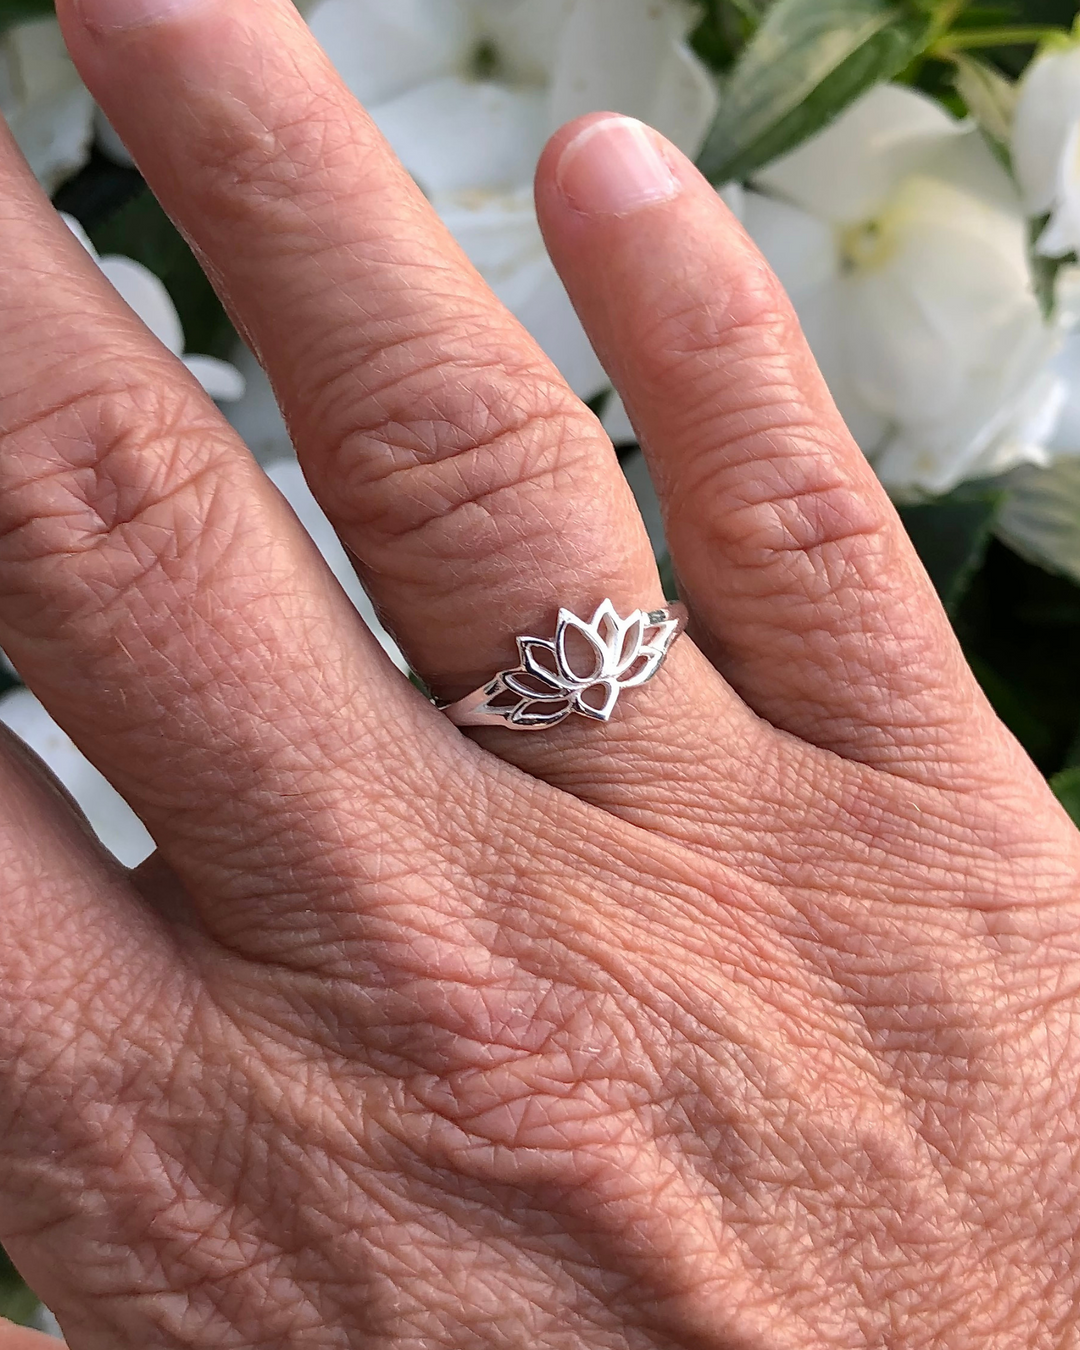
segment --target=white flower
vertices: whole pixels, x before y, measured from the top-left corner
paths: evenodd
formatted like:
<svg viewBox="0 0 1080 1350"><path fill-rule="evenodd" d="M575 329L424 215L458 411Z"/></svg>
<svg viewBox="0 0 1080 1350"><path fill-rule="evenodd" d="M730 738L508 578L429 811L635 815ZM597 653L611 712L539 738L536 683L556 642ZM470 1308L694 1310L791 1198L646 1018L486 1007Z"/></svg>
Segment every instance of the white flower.
<svg viewBox="0 0 1080 1350"><path fill-rule="evenodd" d="M1080 43L1045 52L1032 63L1022 80L1012 136L1012 161L1030 216L1051 217L1038 242L1038 250L1046 256L1056 258L1080 251Z"/></svg>
<svg viewBox="0 0 1080 1350"><path fill-rule="evenodd" d="M37 179L49 194L87 162L93 137L94 104L67 53L57 22L50 18L11 27L0 36L0 109Z"/></svg>
<svg viewBox="0 0 1080 1350"><path fill-rule="evenodd" d="M0 699L0 720L19 736L48 766L79 805L100 840L127 866L136 866L154 850L152 840L139 820L102 775L86 760L35 697L27 689L17 689Z"/></svg>
<svg viewBox="0 0 1080 1350"><path fill-rule="evenodd" d="M0 720L22 738L57 776L81 808L98 837L125 865L136 866L153 850L153 841L138 818L98 771L82 755L33 694L25 689L17 689L0 698ZM397 646L383 629L331 525L314 500L294 459L270 465L266 473L285 496L359 613L397 667L407 671L407 664Z"/></svg>
<svg viewBox="0 0 1080 1350"><path fill-rule="evenodd" d="M998 474L1019 464L1049 462L1048 446L1068 390L1050 364L1063 341L1060 328L1045 323L1034 291L1026 247L1026 223L1015 187L975 127L955 121L937 103L905 87L877 86L822 133L760 173L742 209L746 226L786 285L841 412L886 485L897 494L943 493L968 478Z"/></svg>
<svg viewBox="0 0 1080 1350"><path fill-rule="evenodd" d="M696 154L715 115L715 82L684 41L700 11L683 0L316 0L308 15L310 25L354 94L360 99L495 293L535 336L579 395L589 399L609 385L545 252L533 206L531 180L546 138L565 122L588 111L609 110L633 115L657 127L690 155Z"/></svg>
<svg viewBox="0 0 1080 1350"><path fill-rule="evenodd" d="M184 334L175 306L161 279L140 263L122 256L99 257L86 233L74 218L62 213L64 221L97 263L101 271L150 331L175 355L179 357L212 398L223 402L239 400L245 392L245 380L235 366L212 357L197 355L184 356Z"/></svg>

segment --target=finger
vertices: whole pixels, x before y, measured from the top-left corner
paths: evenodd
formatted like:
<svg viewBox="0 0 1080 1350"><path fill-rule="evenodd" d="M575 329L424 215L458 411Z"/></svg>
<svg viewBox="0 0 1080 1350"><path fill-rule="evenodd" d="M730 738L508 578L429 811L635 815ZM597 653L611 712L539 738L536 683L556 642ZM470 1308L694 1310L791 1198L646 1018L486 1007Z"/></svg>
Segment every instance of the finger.
<svg viewBox="0 0 1080 1350"><path fill-rule="evenodd" d="M63 1350L64 1343L42 1332L6 1321L0 1320L0 1350Z"/></svg>
<svg viewBox="0 0 1080 1350"><path fill-rule="evenodd" d="M292 923L299 878L327 871L328 843L355 853L358 882L374 868L365 832L377 826L383 804L403 830L398 794L411 794L418 818L444 729L370 640L297 523L195 382L135 319L54 213L6 137L0 145L0 230L6 258L0 282L0 642L49 711L137 810L177 871L206 899L206 919L220 926L238 921L273 946L270 897L279 894ZM357 838L341 840L342 820L354 820ZM267 897L258 913L248 903L254 894ZM415 721L420 752L406 742Z"/></svg>
<svg viewBox="0 0 1080 1350"><path fill-rule="evenodd" d="M105 1134L104 1122L124 1111L124 1093L156 1057L163 1072L176 1048L170 1037L179 1024L188 974L165 924L142 904L123 870L95 841L81 817L49 771L5 731L0 736L0 1190L0 1239L36 1291L53 1302L63 1295L63 1263L77 1264L79 1253L65 1243L63 1234L77 1216L95 1213L95 1180L108 1187L104 1170L95 1174L94 1155ZM0 1350L35 1350L40 1338L0 1323ZM160 1023L138 1051L140 1038L156 1018Z"/></svg>
<svg viewBox="0 0 1080 1350"><path fill-rule="evenodd" d="M560 606L588 618L606 597L624 614L662 602L656 567L639 515L601 427L471 269L371 123L343 88L290 4L241 0L169 6L164 18L117 30L119 7L95 0L82 6L83 25L69 2L61 7L74 56L162 199L201 252L270 371L313 488L355 557L384 619L421 674L444 697L459 698L517 661L516 634L550 637ZM702 706L710 735L726 716L743 725L754 720L725 692L725 710L710 706L700 686L716 677L684 652L681 682L669 681L665 720ZM558 765L515 735L504 752L558 778ZM573 760L562 766L586 794L592 783ZM633 704L647 707L645 691L634 691ZM688 739L700 743L707 731L698 725Z"/></svg>
<svg viewBox="0 0 1080 1350"><path fill-rule="evenodd" d="M923 568L866 460L841 422L781 288L715 192L677 150L638 123L602 114L565 127L547 148L538 174L538 202L545 238L582 318L630 411L662 498L673 559L707 651L748 702L775 725L843 755L917 776L936 773L958 753L972 722L990 717Z"/></svg>

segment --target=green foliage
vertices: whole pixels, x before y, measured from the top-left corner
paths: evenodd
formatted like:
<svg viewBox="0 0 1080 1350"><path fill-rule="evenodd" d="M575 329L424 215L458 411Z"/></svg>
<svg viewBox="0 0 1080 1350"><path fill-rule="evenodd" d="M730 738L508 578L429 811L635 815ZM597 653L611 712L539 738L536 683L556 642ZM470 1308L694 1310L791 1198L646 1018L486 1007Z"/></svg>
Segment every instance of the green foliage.
<svg viewBox="0 0 1080 1350"><path fill-rule="evenodd" d="M20 1324L26 1324L38 1306L39 1301L22 1280L4 1251L0 1247L0 1316Z"/></svg>
<svg viewBox="0 0 1080 1350"><path fill-rule="evenodd" d="M899 513L948 612L954 613L966 594L970 584L983 562L1004 497L1000 490L977 486L960 488L948 496L924 504L902 507Z"/></svg>
<svg viewBox="0 0 1080 1350"><path fill-rule="evenodd" d="M724 72L730 67L758 27L768 7L769 0L700 0L704 11L701 21L691 36L691 45L702 60L715 71Z"/></svg>
<svg viewBox="0 0 1080 1350"><path fill-rule="evenodd" d="M1054 777L1051 781L1051 787L1074 821L1080 826L1080 767L1073 767Z"/></svg>
<svg viewBox="0 0 1080 1350"><path fill-rule="evenodd" d="M828 124L861 94L878 82L895 77L928 46L936 31L932 17L912 4L892 3L887 0L777 0L732 70L723 90L720 113L698 161L705 175L717 183L746 178L770 160L791 149Z"/></svg>
<svg viewBox="0 0 1080 1350"><path fill-rule="evenodd" d="M54 14L53 0L0 0L0 31L21 22Z"/></svg>
<svg viewBox="0 0 1080 1350"><path fill-rule="evenodd" d="M1000 716L1048 777L1071 765L1080 731L1080 587L1068 577L1053 575L1024 560L1001 543L992 542L983 565L955 610L954 622L971 664Z"/></svg>

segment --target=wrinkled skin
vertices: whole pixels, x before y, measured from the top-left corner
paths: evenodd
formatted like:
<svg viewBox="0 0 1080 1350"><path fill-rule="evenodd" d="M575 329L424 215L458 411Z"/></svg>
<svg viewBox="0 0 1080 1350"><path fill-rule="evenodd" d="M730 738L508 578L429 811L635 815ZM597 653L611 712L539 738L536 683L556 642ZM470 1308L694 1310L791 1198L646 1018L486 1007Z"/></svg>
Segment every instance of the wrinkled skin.
<svg viewBox="0 0 1080 1350"><path fill-rule="evenodd" d="M894 513L838 419L777 284L714 193L670 146L646 139L668 165L668 196L622 204L587 171L586 142L627 152L625 125L596 115L558 133L539 168L538 201L551 252L646 444L693 624L654 683L627 693L608 728L578 718L539 736L456 731L381 656L283 504L197 386L120 303L47 205L9 142L0 150L0 641L44 703L147 821L160 851L131 876L98 851L68 802L14 742L0 760L4 940L0 960L0 1238L78 1350L163 1347L694 1347L703 1350L909 1350L1075 1346L1080 1277L1079 835L982 698ZM599 426L471 271L283 0L211 0L129 29L110 27L104 0L62 1L61 21L84 76L200 254L270 371L310 480L409 658L441 697L459 697L512 660L514 632L548 632L559 603L586 615L607 595L625 612L660 602L659 583L642 527ZM38 1350L35 1333L9 1330L2 1350Z"/></svg>

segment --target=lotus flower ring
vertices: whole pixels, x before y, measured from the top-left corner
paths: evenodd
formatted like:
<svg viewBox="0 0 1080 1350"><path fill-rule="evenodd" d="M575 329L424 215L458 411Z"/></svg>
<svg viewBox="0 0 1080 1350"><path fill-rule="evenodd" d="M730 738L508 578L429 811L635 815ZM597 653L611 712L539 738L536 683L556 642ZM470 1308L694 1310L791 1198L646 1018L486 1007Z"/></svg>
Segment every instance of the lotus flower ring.
<svg viewBox="0 0 1080 1350"><path fill-rule="evenodd" d="M603 723L609 722L624 690L644 685L658 674L673 643L685 627L686 612L680 604L652 611L637 610L622 619L610 600L604 600L588 623L564 608L560 610L553 641L524 635L516 639L521 664L499 673L485 685L459 701L439 706L458 727L503 726L522 732L550 729L574 714Z"/></svg>

